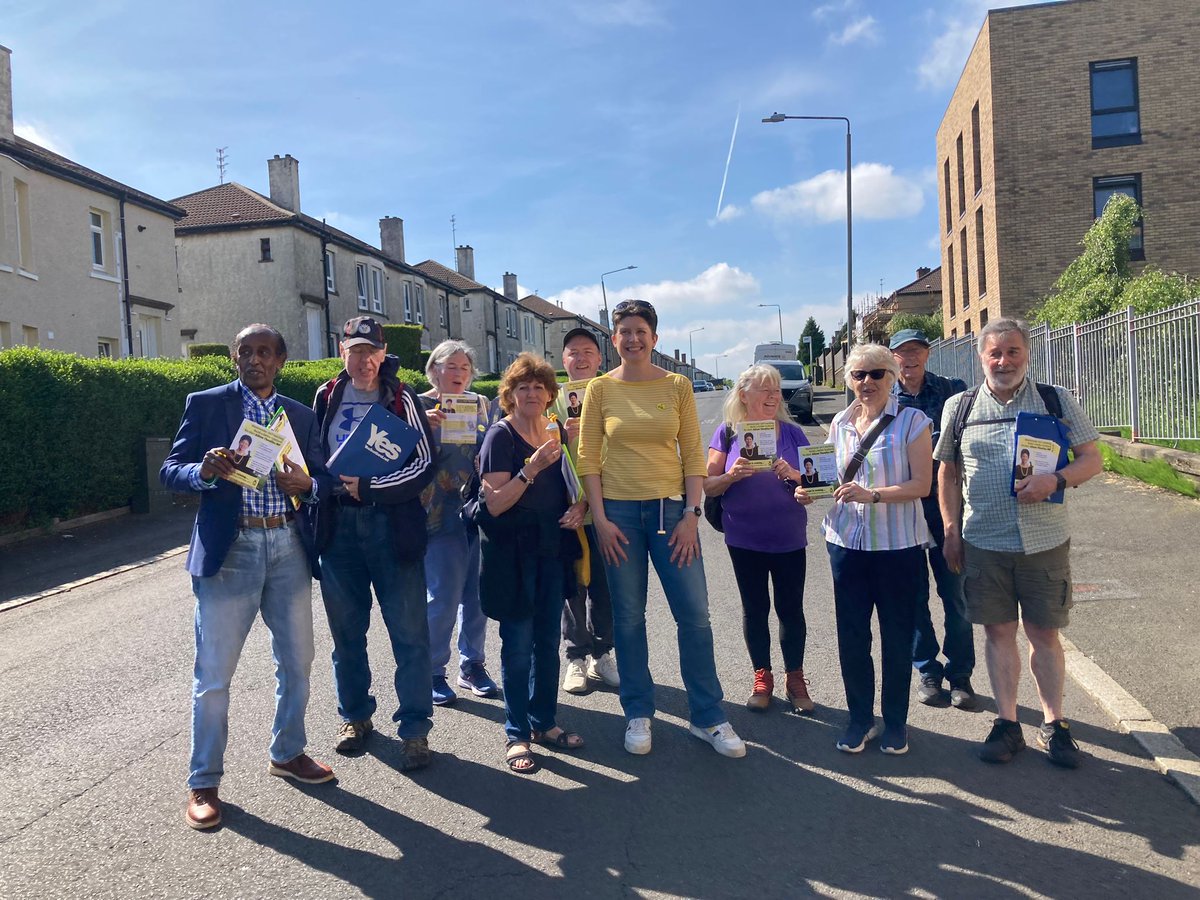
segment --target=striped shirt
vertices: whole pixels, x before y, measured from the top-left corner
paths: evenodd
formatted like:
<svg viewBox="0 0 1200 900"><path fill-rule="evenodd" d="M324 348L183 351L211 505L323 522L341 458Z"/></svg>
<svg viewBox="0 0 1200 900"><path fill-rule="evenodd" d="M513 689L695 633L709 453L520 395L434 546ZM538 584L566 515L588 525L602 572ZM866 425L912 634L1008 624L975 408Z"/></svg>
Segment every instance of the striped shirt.
<svg viewBox="0 0 1200 900"><path fill-rule="evenodd" d="M964 509L962 538L978 548L996 551L1037 553L1058 547L1069 538L1066 504L1045 502L1020 505L1012 493L1016 414L1021 411L1046 415L1047 410L1031 379L1027 378L1010 400L1004 403L995 397L985 384L978 389L961 442ZM1056 386L1071 447L1098 440L1099 434L1069 391ZM933 454L941 462L955 462L953 423L962 399L960 395L947 400L943 413L942 435ZM974 425L970 423L991 419L1011 419L1004 422Z"/></svg>
<svg viewBox="0 0 1200 900"><path fill-rule="evenodd" d="M929 544L929 535L920 498L898 503L882 503L834 502L822 524L825 539L830 543L850 549L870 551L896 550ZM908 457L908 445L933 424L930 418L916 408L900 408L895 396L889 396L884 411L897 417L880 434L869 450L853 481L871 490L903 483L912 478ZM843 473L861 444L861 437L852 423L861 403L856 400L833 419L827 443L835 445L838 470Z"/></svg>
<svg viewBox="0 0 1200 900"><path fill-rule="evenodd" d="M602 475L603 498L615 500L650 500L684 495L684 477L694 476L704 477L708 471L691 382L675 372L647 381L623 381L602 374L590 382L581 420L577 467L578 476Z"/></svg>

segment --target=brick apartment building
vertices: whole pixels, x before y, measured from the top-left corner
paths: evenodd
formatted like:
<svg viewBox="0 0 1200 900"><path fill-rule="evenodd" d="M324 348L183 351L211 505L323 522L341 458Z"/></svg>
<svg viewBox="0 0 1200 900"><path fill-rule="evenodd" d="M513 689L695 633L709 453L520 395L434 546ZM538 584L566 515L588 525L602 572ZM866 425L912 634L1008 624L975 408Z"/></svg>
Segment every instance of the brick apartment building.
<svg viewBox="0 0 1200 900"><path fill-rule="evenodd" d="M937 150L944 320L948 337L975 333L990 318L1027 315L1080 250L1079 242L1112 193L1127 193L1141 204L1145 218L1130 244L1135 264L1200 275L1200 192L1195 175L1200 169L1200 73L1192 47L1200 46L1200 9L1195 0L1069 0L988 12L937 133Z"/></svg>

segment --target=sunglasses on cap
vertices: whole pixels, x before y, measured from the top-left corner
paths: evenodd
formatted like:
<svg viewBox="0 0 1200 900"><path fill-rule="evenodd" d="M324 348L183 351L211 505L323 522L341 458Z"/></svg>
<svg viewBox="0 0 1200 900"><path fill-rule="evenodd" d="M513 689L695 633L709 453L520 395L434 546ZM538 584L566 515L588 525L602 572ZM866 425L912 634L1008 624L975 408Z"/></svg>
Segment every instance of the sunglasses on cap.
<svg viewBox="0 0 1200 900"><path fill-rule="evenodd" d="M645 309L651 312L655 312L653 305L646 301L642 300L622 300L613 307L613 313L620 313L628 311L634 311L638 309Z"/></svg>
<svg viewBox="0 0 1200 900"><path fill-rule="evenodd" d="M885 377L888 370L883 368L868 370L851 370L850 375L854 381L861 382L865 381L868 377L876 381L882 381Z"/></svg>

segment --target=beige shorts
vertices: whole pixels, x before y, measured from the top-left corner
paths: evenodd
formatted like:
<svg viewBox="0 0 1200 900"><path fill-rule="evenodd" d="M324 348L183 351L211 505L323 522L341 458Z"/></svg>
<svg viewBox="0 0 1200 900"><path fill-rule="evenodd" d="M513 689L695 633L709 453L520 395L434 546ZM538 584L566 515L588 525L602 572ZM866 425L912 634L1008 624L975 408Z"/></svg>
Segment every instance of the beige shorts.
<svg viewBox="0 0 1200 900"><path fill-rule="evenodd" d="M978 625L994 625L1017 621L1018 617L1036 626L1044 628L1064 628L1068 623L1070 609L1073 605L1068 540L1059 546L1043 552L1031 554L986 550L964 542L964 593L968 621Z"/></svg>

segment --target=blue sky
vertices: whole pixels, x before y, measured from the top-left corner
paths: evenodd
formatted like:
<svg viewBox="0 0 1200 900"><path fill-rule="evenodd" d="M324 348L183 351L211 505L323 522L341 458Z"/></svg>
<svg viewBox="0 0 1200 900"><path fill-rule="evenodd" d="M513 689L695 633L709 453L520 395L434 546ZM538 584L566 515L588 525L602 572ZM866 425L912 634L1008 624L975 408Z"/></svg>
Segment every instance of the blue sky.
<svg viewBox="0 0 1200 900"><path fill-rule="evenodd" d="M781 304L785 338L794 341L809 314L831 335L845 309L844 128L839 122L760 124L771 113L850 116L854 134L854 294L888 292L914 279L917 265L938 265L934 133L989 4L982 0L763 0L736 4L711 0L585 0L431 3L161 3L0 0L0 43L12 49L16 131L97 170L167 199L218 183L215 147L228 147L228 178L267 194L267 158L288 152L300 161L302 209L377 245L380 216L404 217L408 262L434 258L453 266L451 215L457 220L457 241L474 246L477 279L498 287L506 270L517 273L522 288L594 317L600 305L600 273L632 264L639 268L605 278L610 305L627 295L652 300L660 311L660 350L687 349L690 329L700 366L732 375L750 360L754 343L778 338L777 312L758 303ZM717 205L738 110L740 117L719 217Z"/></svg>

